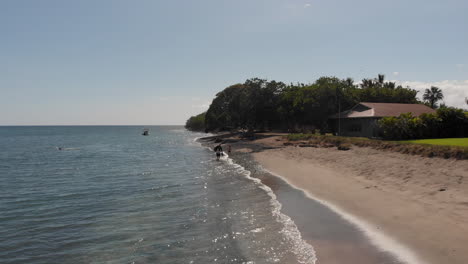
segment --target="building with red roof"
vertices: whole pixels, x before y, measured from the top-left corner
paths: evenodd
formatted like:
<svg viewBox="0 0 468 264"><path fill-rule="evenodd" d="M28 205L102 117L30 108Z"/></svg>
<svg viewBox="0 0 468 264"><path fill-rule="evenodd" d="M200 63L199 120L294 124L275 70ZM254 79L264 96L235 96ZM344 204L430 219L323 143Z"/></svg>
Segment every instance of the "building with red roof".
<svg viewBox="0 0 468 264"><path fill-rule="evenodd" d="M398 116L405 113L410 113L414 116L419 116L425 113L435 113L435 110L423 104L411 104L389 103L381 103L361 102L348 110L331 116L330 117L334 131L339 135L344 136L369 137L378 137L379 131L377 121L384 117Z"/></svg>

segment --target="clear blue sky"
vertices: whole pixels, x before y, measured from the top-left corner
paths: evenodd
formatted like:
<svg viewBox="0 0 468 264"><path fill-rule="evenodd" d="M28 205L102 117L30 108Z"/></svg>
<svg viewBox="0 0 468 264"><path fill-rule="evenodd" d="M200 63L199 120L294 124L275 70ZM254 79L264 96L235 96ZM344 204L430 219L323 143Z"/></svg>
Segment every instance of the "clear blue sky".
<svg viewBox="0 0 468 264"><path fill-rule="evenodd" d="M93 124L183 124L189 116L203 111L217 92L230 85L252 77L259 77L288 82L311 82L321 76L351 77L357 80L383 73L390 79L422 88L434 83L447 90L447 104L461 106L462 97L468 95L468 1L464 0L353 0L196 0L184 1L140 0L136 1L120 0L40 0L1 0L0 8L0 125Z"/></svg>

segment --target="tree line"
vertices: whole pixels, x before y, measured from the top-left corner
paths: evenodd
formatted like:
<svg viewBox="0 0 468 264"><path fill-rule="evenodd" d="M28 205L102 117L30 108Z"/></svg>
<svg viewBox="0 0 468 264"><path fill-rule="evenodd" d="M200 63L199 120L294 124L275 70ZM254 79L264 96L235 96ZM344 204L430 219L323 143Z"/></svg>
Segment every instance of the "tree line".
<svg viewBox="0 0 468 264"><path fill-rule="evenodd" d="M275 129L289 131L295 131L313 127L324 131L328 130L328 116L350 108L359 102L413 103L418 103L417 91L385 80L384 75L378 75L377 78L362 79L361 84L356 84L352 78L342 79L334 77L322 77L310 84L297 83L286 84L282 82L257 78L248 79L243 83L234 84L219 92L213 100L207 112L190 118L186 124L186 128L192 130L219 131L241 129L250 131L257 130L270 130Z"/></svg>
<svg viewBox="0 0 468 264"><path fill-rule="evenodd" d="M279 130L292 132L319 129L322 133L330 132L328 117L339 112L349 109L360 102L405 103L420 103L438 109L437 114L425 114L419 117L415 117L410 114L404 114L398 117L383 118L379 123L383 138L392 139L451 137L468 135L467 127L468 119L461 109L450 108L439 102L445 97L439 87L431 87L425 90L422 102L417 99L417 91L408 87L403 87L393 82L385 81L385 76L380 74L375 78L364 79L357 85L352 78L342 79L334 77L322 77L310 84L297 83L286 84L282 82L257 78L248 79L243 83L234 84L224 89L216 95L207 111L198 115L190 117L187 121L186 128L190 130L210 132L233 130L255 131L270 130Z"/></svg>

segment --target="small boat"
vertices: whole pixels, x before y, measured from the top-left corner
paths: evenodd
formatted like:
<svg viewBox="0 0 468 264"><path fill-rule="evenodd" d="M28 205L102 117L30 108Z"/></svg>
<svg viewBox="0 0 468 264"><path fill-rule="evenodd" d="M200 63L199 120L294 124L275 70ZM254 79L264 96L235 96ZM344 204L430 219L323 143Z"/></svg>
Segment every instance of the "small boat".
<svg viewBox="0 0 468 264"><path fill-rule="evenodd" d="M149 129L147 128L146 127L143 131L142 135L147 136L149 135Z"/></svg>

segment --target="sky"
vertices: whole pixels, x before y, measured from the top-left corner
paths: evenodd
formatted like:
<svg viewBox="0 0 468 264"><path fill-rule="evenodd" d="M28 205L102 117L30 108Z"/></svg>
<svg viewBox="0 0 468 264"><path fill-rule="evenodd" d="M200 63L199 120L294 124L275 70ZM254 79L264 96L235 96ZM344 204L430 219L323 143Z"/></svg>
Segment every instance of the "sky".
<svg viewBox="0 0 468 264"><path fill-rule="evenodd" d="M255 77L286 82L310 83L322 76L350 77L357 81L384 73L387 79L421 91L433 85L443 89L446 105L467 108L464 100L468 93L468 1L464 0L259 0L98 0L0 0L0 125L181 125L191 116L205 111L216 94L227 86Z"/></svg>

